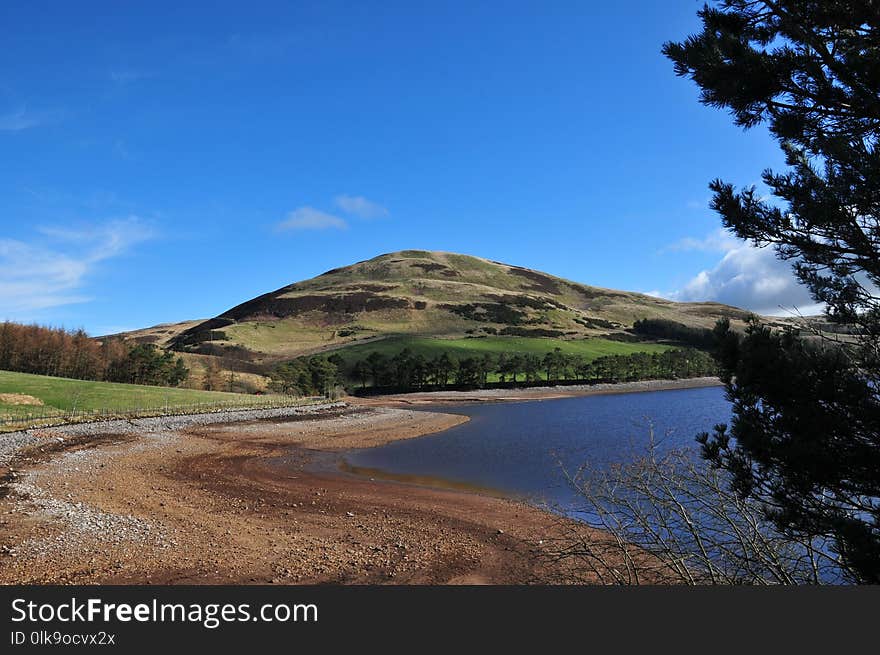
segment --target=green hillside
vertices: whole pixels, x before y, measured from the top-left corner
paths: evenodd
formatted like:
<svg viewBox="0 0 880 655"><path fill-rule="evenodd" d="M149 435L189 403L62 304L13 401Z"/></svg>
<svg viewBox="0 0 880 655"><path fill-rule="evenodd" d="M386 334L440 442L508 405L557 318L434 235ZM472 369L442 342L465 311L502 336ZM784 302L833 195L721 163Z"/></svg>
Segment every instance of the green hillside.
<svg viewBox="0 0 880 655"><path fill-rule="evenodd" d="M218 355L266 365L299 356L370 344L370 348L393 349L410 338L419 348L507 351L535 348L542 353L556 346L586 354L611 354L606 348L625 352L650 350L650 345L610 342L603 337L624 334L640 318L661 318L696 327L711 327L720 316L741 322L747 312L717 303L677 303L641 294L588 286L529 269L459 254L409 250L379 256L298 282L243 303L207 321L161 326L131 334L136 338L165 345L182 352ZM426 340L443 340L431 347Z"/></svg>

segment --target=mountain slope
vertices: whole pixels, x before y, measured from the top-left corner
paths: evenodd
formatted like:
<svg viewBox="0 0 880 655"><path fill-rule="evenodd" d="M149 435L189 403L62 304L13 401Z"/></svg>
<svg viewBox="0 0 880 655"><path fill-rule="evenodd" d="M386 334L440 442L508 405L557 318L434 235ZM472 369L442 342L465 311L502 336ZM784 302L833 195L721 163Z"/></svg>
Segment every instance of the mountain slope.
<svg viewBox="0 0 880 655"><path fill-rule="evenodd" d="M588 286L529 269L460 254L409 250L387 254L328 272L311 279L298 282L240 304L217 317L187 327L166 341L179 351L235 356L261 362L403 335L438 338L496 335L574 340L622 333L640 318L664 318L692 326L711 327L719 317L743 320L748 312L716 303L677 303L640 294Z"/></svg>

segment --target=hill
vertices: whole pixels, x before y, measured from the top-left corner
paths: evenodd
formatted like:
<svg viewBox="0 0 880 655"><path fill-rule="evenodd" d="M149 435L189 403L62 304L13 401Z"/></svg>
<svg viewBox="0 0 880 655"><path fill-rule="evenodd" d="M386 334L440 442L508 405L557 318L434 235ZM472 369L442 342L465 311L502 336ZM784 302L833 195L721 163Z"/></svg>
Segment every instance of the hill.
<svg viewBox="0 0 880 655"><path fill-rule="evenodd" d="M479 351L478 340L498 349L535 339L571 342L602 338L627 341L635 321L646 318L665 319L693 327L711 327L720 316L740 321L749 314L743 310L715 303L678 303L641 294L589 286L530 269L462 254L408 250L381 256L327 272L309 280L297 282L243 303L209 320L159 327L134 334L182 352L221 356L241 361L264 364L305 354L327 351L384 340L389 344L401 339L456 340L458 349L465 338Z"/></svg>

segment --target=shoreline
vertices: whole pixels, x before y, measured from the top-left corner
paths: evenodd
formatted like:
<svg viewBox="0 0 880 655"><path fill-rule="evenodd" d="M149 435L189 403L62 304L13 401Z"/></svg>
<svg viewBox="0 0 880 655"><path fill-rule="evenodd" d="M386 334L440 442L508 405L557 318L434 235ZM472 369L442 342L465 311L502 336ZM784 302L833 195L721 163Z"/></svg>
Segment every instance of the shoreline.
<svg viewBox="0 0 880 655"><path fill-rule="evenodd" d="M81 425L35 431L0 466L0 584L302 584L325 583L360 584L517 584L558 579L545 545L558 528L559 517L515 501L464 491L367 478L316 467L315 462L344 450L432 433L468 419L459 415L403 409L346 405L234 423L189 421L186 425L158 421L85 427Z"/></svg>
<svg viewBox="0 0 880 655"><path fill-rule="evenodd" d="M522 388L523 389L477 389L470 391L430 391L362 397L347 397L346 401L356 404L370 406L396 406L451 403L516 402L592 396L703 388L724 385L718 377L701 377L672 380L649 380L619 383L602 383L590 385L568 385Z"/></svg>
<svg viewBox="0 0 880 655"><path fill-rule="evenodd" d="M0 584L381 584L512 584L565 582L570 579L549 548L560 531L571 530L571 521L549 512L478 488L430 485L423 480L364 475L339 467L341 452L439 432L469 420L466 416L412 407L440 403L539 400L587 395L715 386L718 379L705 378L559 389L503 390L515 393L433 392L401 400L397 396L269 410L77 424L0 435ZM609 538L602 532L582 528L597 542Z"/></svg>

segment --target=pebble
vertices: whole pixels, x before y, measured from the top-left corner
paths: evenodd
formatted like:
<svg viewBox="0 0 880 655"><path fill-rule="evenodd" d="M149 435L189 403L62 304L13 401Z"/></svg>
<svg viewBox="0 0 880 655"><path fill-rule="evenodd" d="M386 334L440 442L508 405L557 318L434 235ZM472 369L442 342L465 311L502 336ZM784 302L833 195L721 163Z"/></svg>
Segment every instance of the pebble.
<svg viewBox="0 0 880 655"><path fill-rule="evenodd" d="M21 555L40 558L55 553L66 553L82 545L99 541L115 543L151 543L163 548L177 545L176 541L167 538L160 526L129 514L108 513L81 502L74 502L70 492L63 498L55 497L31 480L31 475L11 471L6 486L17 503L9 512L27 514L26 507L60 524L61 530L57 535L22 542L13 549L7 546L0 548L0 553L12 558ZM0 434L0 466L9 465L22 450L45 443L47 437L63 444L66 438L97 436L108 434L139 434L152 437L168 438L169 434L187 427L299 415L307 415L347 405L342 402L328 402L320 404L282 408L238 410L192 415L159 417L74 424ZM94 461L93 450L68 451L51 463L62 473L67 470L88 472L91 467L104 467L103 463Z"/></svg>
<svg viewBox="0 0 880 655"><path fill-rule="evenodd" d="M142 418L137 419L100 421L65 425L48 428L38 428L16 432L0 433L0 466L8 465L20 450L44 443L46 438L51 438L60 443L64 443L66 437L100 436L106 434L130 434L157 431L180 430L188 427L201 426L213 424L315 414L330 409L344 408L348 405L341 401L299 406L263 409L227 410L203 414Z"/></svg>

